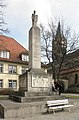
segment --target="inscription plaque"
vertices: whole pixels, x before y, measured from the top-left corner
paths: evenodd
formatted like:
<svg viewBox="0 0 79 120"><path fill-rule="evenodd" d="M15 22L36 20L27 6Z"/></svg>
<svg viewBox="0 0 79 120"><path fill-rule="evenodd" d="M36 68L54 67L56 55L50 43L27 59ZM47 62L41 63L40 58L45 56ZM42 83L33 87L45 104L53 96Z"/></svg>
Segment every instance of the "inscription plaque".
<svg viewBox="0 0 79 120"><path fill-rule="evenodd" d="M33 75L32 76L32 87L49 87L50 86L50 82L48 78L48 77L41 76Z"/></svg>

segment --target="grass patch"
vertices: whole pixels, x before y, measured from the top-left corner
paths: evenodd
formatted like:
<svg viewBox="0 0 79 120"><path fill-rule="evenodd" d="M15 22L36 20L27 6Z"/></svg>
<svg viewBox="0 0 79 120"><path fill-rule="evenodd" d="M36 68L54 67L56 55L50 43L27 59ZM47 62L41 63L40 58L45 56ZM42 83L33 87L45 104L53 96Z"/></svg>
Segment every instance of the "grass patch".
<svg viewBox="0 0 79 120"><path fill-rule="evenodd" d="M0 100L5 100L9 99L9 96L7 95L0 95Z"/></svg>
<svg viewBox="0 0 79 120"><path fill-rule="evenodd" d="M73 99L79 99L79 96L75 95L62 95L63 97Z"/></svg>

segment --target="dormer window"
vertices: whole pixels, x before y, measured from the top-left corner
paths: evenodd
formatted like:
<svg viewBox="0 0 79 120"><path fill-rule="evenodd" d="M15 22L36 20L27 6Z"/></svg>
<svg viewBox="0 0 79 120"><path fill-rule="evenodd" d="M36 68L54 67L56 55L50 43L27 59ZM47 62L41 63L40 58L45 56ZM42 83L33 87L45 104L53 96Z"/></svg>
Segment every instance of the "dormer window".
<svg viewBox="0 0 79 120"><path fill-rule="evenodd" d="M28 55L24 54L22 54L22 61L29 61L29 59Z"/></svg>
<svg viewBox="0 0 79 120"><path fill-rule="evenodd" d="M3 58L9 58L9 52L7 51L0 51L0 57Z"/></svg>

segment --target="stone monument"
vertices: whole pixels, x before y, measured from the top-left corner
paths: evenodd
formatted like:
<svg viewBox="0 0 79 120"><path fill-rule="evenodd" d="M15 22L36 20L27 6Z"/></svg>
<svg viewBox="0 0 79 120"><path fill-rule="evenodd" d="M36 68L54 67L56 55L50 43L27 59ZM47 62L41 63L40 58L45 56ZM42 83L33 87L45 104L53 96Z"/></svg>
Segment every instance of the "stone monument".
<svg viewBox="0 0 79 120"><path fill-rule="evenodd" d="M29 31L29 68L25 75L20 76L20 92L21 90L24 91L22 90L29 92L50 92L51 85L52 83L52 79L51 75L46 73L42 68L41 70L41 45L40 40L41 42L40 37L40 29L37 24L38 20L38 14L37 16L35 10L34 13L32 15L32 26Z"/></svg>
<svg viewBox="0 0 79 120"><path fill-rule="evenodd" d="M45 112L45 105L43 104L47 103L43 101L45 101L55 99L57 99L57 97L52 96L48 93L50 93L51 83L52 85L52 80L51 75L47 74L44 70L41 69L41 55L40 38L40 30L38 26L37 25L38 16L35 14L35 10L34 13L32 15L32 26L29 32L29 67L28 71L19 77L19 91L11 91L10 95L9 93L9 98L13 100L13 101L20 102L20 104L10 101L6 102L2 102L0 105L0 113L2 118L23 118L29 116L33 116L37 114ZM32 102L30 103L28 105L28 102ZM21 104L24 103L26 104ZM35 100L35 104L34 102ZM37 101L39 102L36 102Z"/></svg>

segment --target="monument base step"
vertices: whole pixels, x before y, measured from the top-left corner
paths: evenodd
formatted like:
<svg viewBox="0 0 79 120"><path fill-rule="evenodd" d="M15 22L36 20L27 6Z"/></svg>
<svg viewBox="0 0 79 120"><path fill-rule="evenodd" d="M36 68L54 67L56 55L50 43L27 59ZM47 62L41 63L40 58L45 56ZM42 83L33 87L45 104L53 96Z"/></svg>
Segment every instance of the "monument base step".
<svg viewBox="0 0 79 120"><path fill-rule="evenodd" d="M18 119L32 116L43 113L45 112L45 107L44 109L45 105L46 102L45 101L37 102L23 103L18 103L8 100L3 101L1 102L0 100L0 114L1 118L9 119L7 118L11 119L9 118L18 118Z"/></svg>
<svg viewBox="0 0 79 120"><path fill-rule="evenodd" d="M27 97L23 97L14 95L10 95L12 96L9 96L11 100L22 103L33 102L44 101L56 99L59 99L62 98L58 95L48 96L35 96Z"/></svg>
<svg viewBox="0 0 79 120"><path fill-rule="evenodd" d="M48 96L54 93L52 92L53 93L45 92L32 92L20 91L12 91L11 90L10 95L15 95L24 97L27 96L29 97L34 96Z"/></svg>
<svg viewBox="0 0 79 120"><path fill-rule="evenodd" d="M58 93L50 92L52 93L44 92L15 92L13 91L9 96L10 99L17 102L24 103L31 102L44 101L49 100L56 99L60 97L60 96L56 94Z"/></svg>

